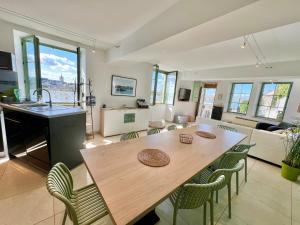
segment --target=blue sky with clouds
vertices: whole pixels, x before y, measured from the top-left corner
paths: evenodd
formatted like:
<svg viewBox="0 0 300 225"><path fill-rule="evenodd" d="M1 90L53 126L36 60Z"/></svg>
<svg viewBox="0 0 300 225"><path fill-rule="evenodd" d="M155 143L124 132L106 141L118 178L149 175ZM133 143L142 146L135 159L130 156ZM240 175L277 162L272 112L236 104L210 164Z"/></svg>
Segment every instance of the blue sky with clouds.
<svg viewBox="0 0 300 225"><path fill-rule="evenodd" d="M42 45L40 45L40 54L41 70L41 74L42 78L46 78L54 80L59 80L59 79L61 75L64 77L64 81L69 83L73 83L77 76L77 54L73 52L66 51Z"/></svg>
<svg viewBox="0 0 300 225"><path fill-rule="evenodd" d="M54 48L49 47L44 45L40 45L40 52L41 74L42 78L47 78L53 80L59 80L61 74L64 78L64 81L70 83L74 83L74 81L77 77L77 54L73 52L66 51ZM34 63L34 56L33 45L30 43L27 44L29 74L31 78L31 76L35 76Z"/></svg>

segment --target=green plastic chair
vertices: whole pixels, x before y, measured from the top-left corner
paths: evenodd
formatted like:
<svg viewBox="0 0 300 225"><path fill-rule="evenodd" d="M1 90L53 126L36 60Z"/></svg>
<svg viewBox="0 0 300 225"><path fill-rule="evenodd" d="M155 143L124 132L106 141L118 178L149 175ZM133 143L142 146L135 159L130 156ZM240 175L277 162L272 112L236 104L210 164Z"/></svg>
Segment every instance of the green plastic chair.
<svg viewBox="0 0 300 225"><path fill-rule="evenodd" d="M215 178L215 180L209 183L205 184L186 184L179 188L170 196L170 200L174 208L173 219L173 225L176 225L177 221L177 215L179 209L194 209L199 207L204 206L203 224L206 225L206 214L207 202L211 203L210 204L210 215L211 225L214 225L213 218L214 218L213 211L213 192L221 187L219 186L223 186L225 182L225 178L222 174L221 176Z"/></svg>
<svg viewBox="0 0 300 225"><path fill-rule="evenodd" d="M63 225L64 225L66 221L66 217L69 216L74 225L88 225L102 218L108 214L108 212L103 200L94 184L92 184L77 190L73 190L73 180L69 170L65 164L61 163L57 163L50 171L48 175L46 184L48 190L50 194L64 203L66 208L64 215L63 221Z"/></svg>
<svg viewBox="0 0 300 225"><path fill-rule="evenodd" d="M240 160L245 159L246 156L247 158L247 154L249 150L250 149L244 149L243 151L239 152L227 152L223 157L220 162L218 166L218 169L230 169L234 167ZM244 166L239 170L235 171L236 173L236 193L238 196L239 192L239 171L241 171L244 167ZM242 148L243 147L239 148L242 149Z"/></svg>
<svg viewBox="0 0 300 225"><path fill-rule="evenodd" d="M160 129L158 128L155 128L151 129L147 131L147 135L151 135L160 133Z"/></svg>
<svg viewBox="0 0 300 225"><path fill-rule="evenodd" d="M134 132L130 132L122 135L121 134L120 141L124 141L132 139L139 138L139 136L138 132L132 131Z"/></svg>
<svg viewBox="0 0 300 225"><path fill-rule="evenodd" d="M239 152L243 153L243 157L245 164L245 182L247 182L248 166L248 164L247 159L249 150L257 144L255 143L251 144L241 144L237 145L234 147L232 149L233 152ZM238 184L239 180L238 182L238 171L236 175L237 182L236 180L237 184ZM238 195L238 188L237 186L237 190L236 194Z"/></svg>
<svg viewBox="0 0 300 225"><path fill-rule="evenodd" d="M217 126L217 127L222 129L234 132L238 132L237 129L236 129L232 127L220 124L218 125Z"/></svg>
<svg viewBox="0 0 300 225"><path fill-rule="evenodd" d="M168 131L177 130L177 126L175 125L171 125L167 127L167 129Z"/></svg>
<svg viewBox="0 0 300 225"><path fill-rule="evenodd" d="M244 168L244 163L239 161L244 158L244 152L226 152L220 161L218 167L218 169L214 170L210 167L206 169L199 174L193 180L197 183L206 183L210 181L211 179L215 179L216 176L224 175L225 177L225 181L226 185L217 190L216 191L216 201L218 204L218 190L220 190L224 187L227 186L228 192L228 198L229 214L229 218L231 218L231 184L232 174L233 174L240 171ZM238 191L238 175L237 177L237 193Z"/></svg>
<svg viewBox="0 0 300 225"><path fill-rule="evenodd" d="M187 123L183 123L182 126L183 128L187 128L189 124Z"/></svg>

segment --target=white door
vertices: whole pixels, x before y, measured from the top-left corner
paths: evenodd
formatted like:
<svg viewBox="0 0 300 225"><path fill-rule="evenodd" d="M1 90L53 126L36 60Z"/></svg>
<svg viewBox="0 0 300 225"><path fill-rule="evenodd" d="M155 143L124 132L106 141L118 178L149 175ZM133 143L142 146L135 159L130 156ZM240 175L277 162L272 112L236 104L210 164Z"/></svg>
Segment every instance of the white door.
<svg viewBox="0 0 300 225"><path fill-rule="evenodd" d="M211 118L212 111L215 97L216 92L216 88L203 88L202 90L200 103L199 108L199 113L200 117L205 118Z"/></svg>

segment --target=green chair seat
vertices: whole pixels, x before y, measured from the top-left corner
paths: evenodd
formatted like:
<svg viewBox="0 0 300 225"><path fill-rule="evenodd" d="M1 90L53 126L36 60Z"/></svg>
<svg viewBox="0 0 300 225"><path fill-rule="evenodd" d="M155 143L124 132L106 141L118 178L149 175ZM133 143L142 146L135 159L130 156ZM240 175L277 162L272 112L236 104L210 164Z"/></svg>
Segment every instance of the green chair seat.
<svg viewBox="0 0 300 225"><path fill-rule="evenodd" d="M175 125L171 125L167 127L168 132L169 131L176 130L177 128L177 126Z"/></svg>
<svg viewBox="0 0 300 225"><path fill-rule="evenodd" d="M185 184L177 189L177 190L170 195L170 200L174 208L173 219L173 225L176 225L177 219L178 209L195 209L204 206L203 224L206 225L206 214L207 202L211 203L210 204L210 211L211 225L214 225L213 218L213 192L221 187L219 186L223 186L225 182L225 177L222 175L218 177L215 177L215 180L209 183L203 184Z"/></svg>
<svg viewBox="0 0 300 225"><path fill-rule="evenodd" d="M154 129L151 129L147 131L147 135L151 135L160 133L160 129L156 128L152 128Z"/></svg>
<svg viewBox="0 0 300 225"><path fill-rule="evenodd" d="M74 225L87 225L91 224L109 214L103 200L94 184L91 184L87 186L77 190L73 190L73 180L70 172L68 168L62 163L56 163L50 171L47 178L47 188L50 194L64 203L66 208L63 220L63 225L64 225L66 221L66 217L69 216Z"/></svg>
<svg viewBox="0 0 300 225"><path fill-rule="evenodd" d="M215 191L216 191L216 201L218 204L218 191L222 189L226 186L227 186L228 194L228 204L229 218L231 218L231 184L232 174L243 169L244 165L242 162L238 162L235 166L230 169L217 169L216 171L212 171L208 169L207 169L203 171L198 175L194 178L194 182L198 183L199 184L204 184L213 180L217 177L223 175L225 176L225 180L224 185L220 185Z"/></svg>
<svg viewBox="0 0 300 225"><path fill-rule="evenodd" d="M96 186L92 184L88 186L76 191L74 196L71 200L72 203L70 203L74 206L78 219L78 224L82 225L85 224L90 224L99 219L107 215L108 213L105 205L102 198L100 196Z"/></svg>
<svg viewBox="0 0 300 225"><path fill-rule="evenodd" d="M218 125L217 126L217 127L222 129L234 132L238 132L237 129L236 129L232 127L220 124Z"/></svg>
<svg viewBox="0 0 300 225"><path fill-rule="evenodd" d="M184 128L186 128L190 125L187 123L183 123L182 126Z"/></svg>
<svg viewBox="0 0 300 225"><path fill-rule="evenodd" d="M237 145L234 147L232 149L233 152L241 152L243 154L242 158L244 159L245 165L245 182L247 182L248 166L248 161L247 159L249 150L256 145L255 143L253 144L241 144ZM239 184L238 178L239 180L238 176L239 176L237 171L236 177L236 181L237 185L236 194L238 194L238 182Z"/></svg>
<svg viewBox="0 0 300 225"><path fill-rule="evenodd" d="M223 156L218 164L218 169L214 170L213 166L206 169L202 171L197 175L194 178L194 182L201 184L209 182L214 179L218 176L223 175L225 176L225 181L226 185L225 185L219 189L219 190L227 186L228 192L228 202L229 218L231 218L231 183L232 175L240 171L244 168L244 163L240 162L240 161L244 156L244 152L228 152L223 155ZM216 202L218 202L218 190L216 190ZM238 175L237 177L237 184L238 182ZM238 188L238 184L237 187ZM238 189L237 190L238 193Z"/></svg>
<svg viewBox="0 0 300 225"><path fill-rule="evenodd" d="M120 141L124 141L132 139L139 138L139 136L138 132L133 131L133 132L126 133L122 135L121 134Z"/></svg>

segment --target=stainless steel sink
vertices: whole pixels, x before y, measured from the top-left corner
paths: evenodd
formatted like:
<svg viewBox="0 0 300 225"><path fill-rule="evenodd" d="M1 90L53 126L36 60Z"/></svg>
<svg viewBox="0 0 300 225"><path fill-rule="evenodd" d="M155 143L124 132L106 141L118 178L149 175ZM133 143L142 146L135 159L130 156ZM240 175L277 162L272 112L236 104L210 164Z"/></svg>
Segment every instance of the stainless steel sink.
<svg viewBox="0 0 300 225"><path fill-rule="evenodd" d="M52 111L65 110L70 109L70 107L62 106L53 106L51 107L48 105L44 106L31 106L26 108L29 110L39 112Z"/></svg>
<svg viewBox="0 0 300 225"><path fill-rule="evenodd" d="M35 107L48 106L48 104L44 103L23 103L21 104L12 104L10 105L22 108Z"/></svg>

